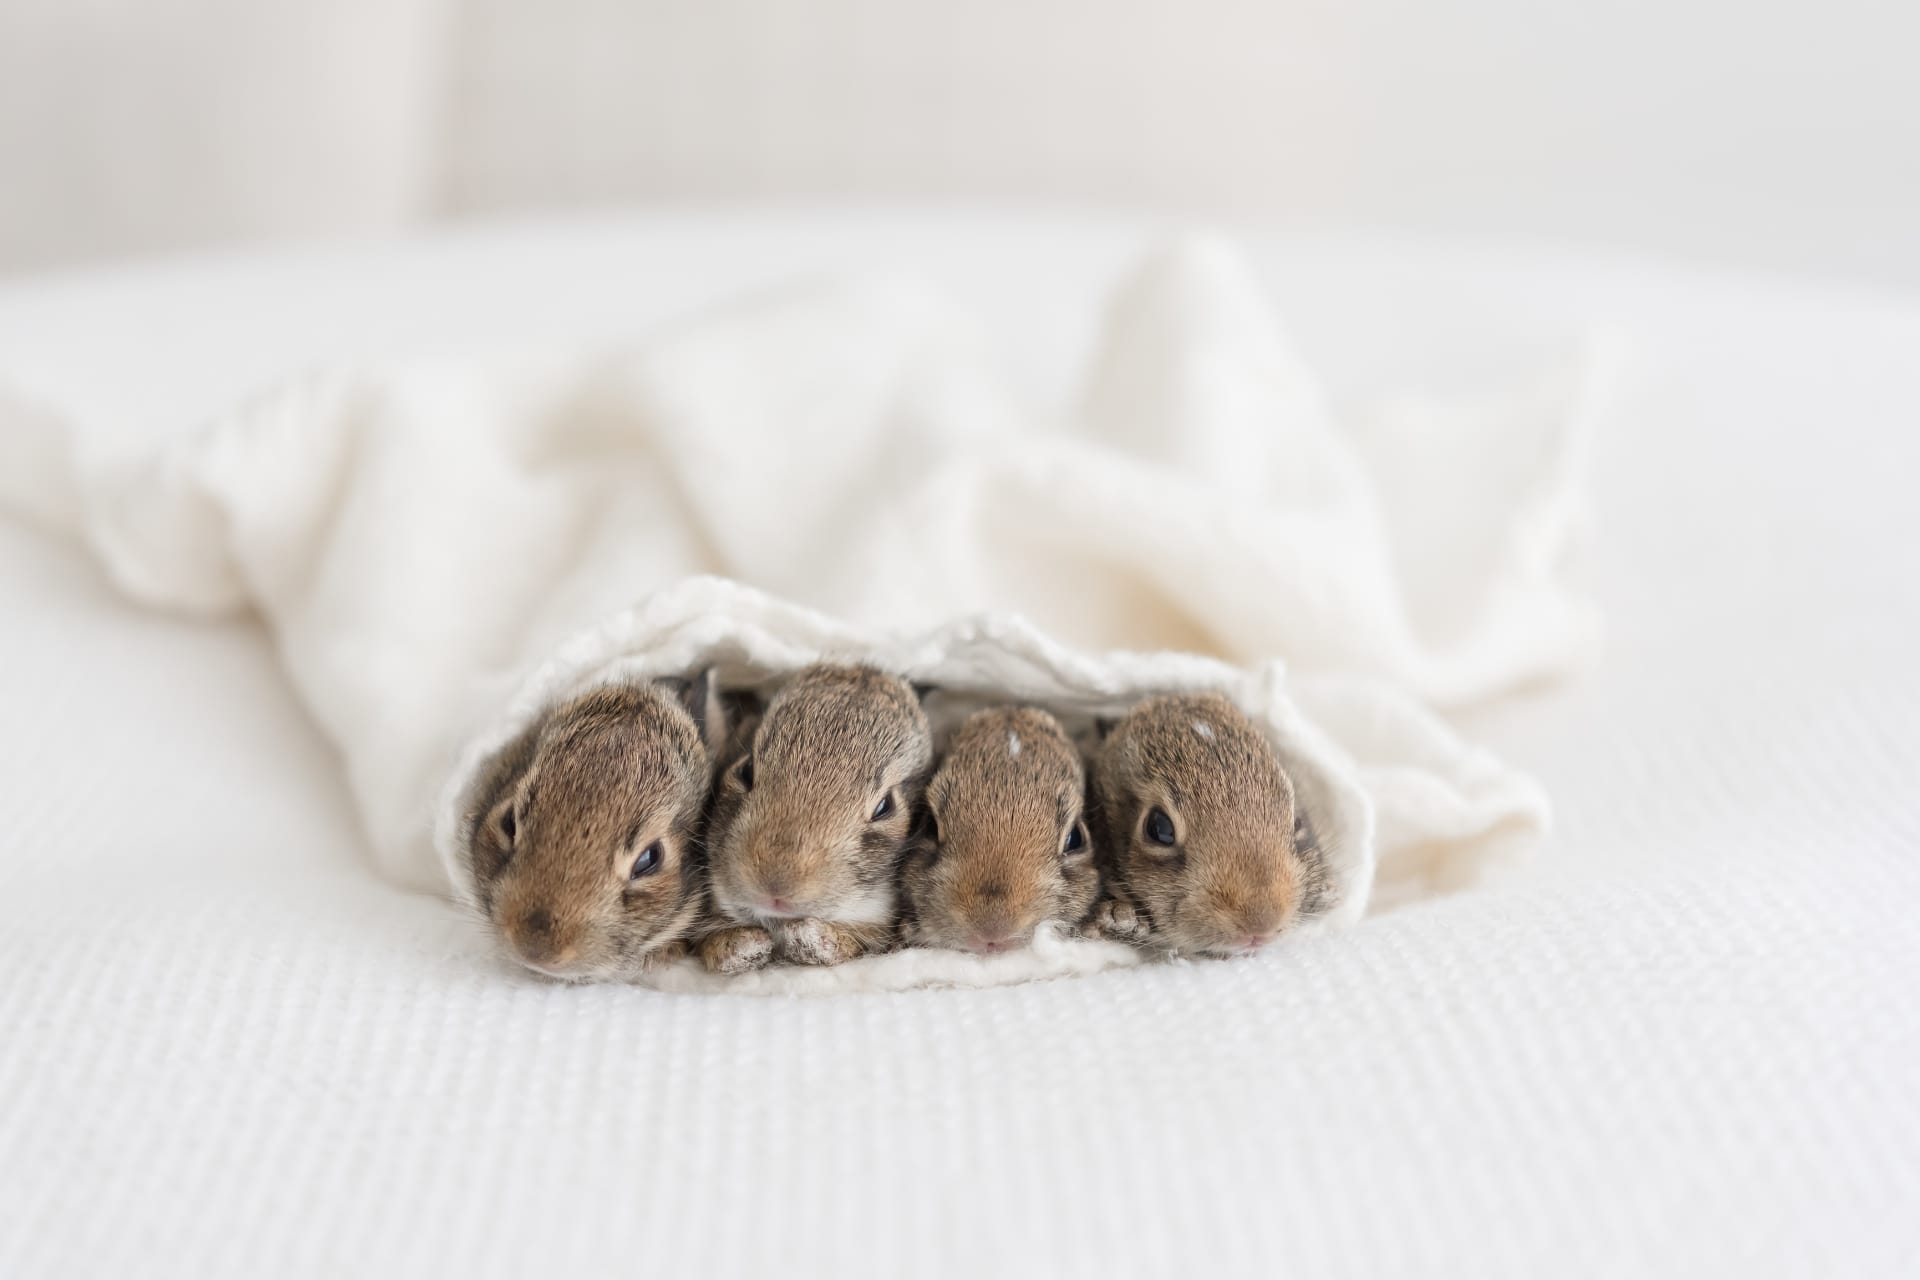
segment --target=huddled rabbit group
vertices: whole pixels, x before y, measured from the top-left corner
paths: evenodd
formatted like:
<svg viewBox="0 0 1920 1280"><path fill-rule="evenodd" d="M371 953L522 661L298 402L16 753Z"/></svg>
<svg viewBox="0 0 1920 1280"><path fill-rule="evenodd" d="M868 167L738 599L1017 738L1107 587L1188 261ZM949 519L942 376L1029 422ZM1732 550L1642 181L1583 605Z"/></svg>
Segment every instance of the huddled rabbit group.
<svg viewBox="0 0 1920 1280"><path fill-rule="evenodd" d="M819 664L796 671L764 701L758 694L721 691L712 674L603 687L557 706L495 756L465 824L478 906L521 963L567 980L617 980L694 954L712 972L737 975L772 963L829 965L906 945L994 954L1027 945L1042 925L1181 956L1250 953L1324 905L1326 858L1269 741L1229 699L1216 693L1154 696L1074 737L1044 708L1010 705L974 711L937 745L918 689L898 676L867 666Z"/></svg>

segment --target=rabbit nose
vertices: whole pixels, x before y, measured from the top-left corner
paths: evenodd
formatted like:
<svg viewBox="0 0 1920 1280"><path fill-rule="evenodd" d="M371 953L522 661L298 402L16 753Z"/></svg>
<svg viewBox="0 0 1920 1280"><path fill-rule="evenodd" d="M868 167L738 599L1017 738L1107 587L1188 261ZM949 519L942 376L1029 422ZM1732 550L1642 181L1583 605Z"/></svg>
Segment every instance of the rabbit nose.
<svg viewBox="0 0 1920 1280"><path fill-rule="evenodd" d="M545 908L538 908L526 913L520 920L517 928L511 930L513 940L522 951L537 950L544 953L551 945L553 932L552 915Z"/></svg>
<svg viewBox="0 0 1920 1280"><path fill-rule="evenodd" d="M994 954L1013 949L1023 944L1018 931L999 923L975 929L971 939L971 949L978 953Z"/></svg>
<svg viewBox="0 0 1920 1280"><path fill-rule="evenodd" d="M1258 940L1247 944L1258 946L1270 940L1279 930L1283 912L1277 903L1261 903L1235 912L1235 931L1244 937Z"/></svg>
<svg viewBox="0 0 1920 1280"><path fill-rule="evenodd" d="M750 896L755 911L774 916L785 916L801 914L795 903L797 891L792 878L788 873L781 871L760 875Z"/></svg>
<svg viewBox="0 0 1920 1280"><path fill-rule="evenodd" d="M520 955L531 964L550 967L564 967L577 959L577 947L570 941L564 941L560 938L551 914L545 908L538 908L521 917L517 924L508 929L509 938Z"/></svg>
<svg viewBox="0 0 1920 1280"><path fill-rule="evenodd" d="M1024 930L1004 907L997 906L973 913L970 943L971 950L983 953L995 953L1019 947L1024 940Z"/></svg>

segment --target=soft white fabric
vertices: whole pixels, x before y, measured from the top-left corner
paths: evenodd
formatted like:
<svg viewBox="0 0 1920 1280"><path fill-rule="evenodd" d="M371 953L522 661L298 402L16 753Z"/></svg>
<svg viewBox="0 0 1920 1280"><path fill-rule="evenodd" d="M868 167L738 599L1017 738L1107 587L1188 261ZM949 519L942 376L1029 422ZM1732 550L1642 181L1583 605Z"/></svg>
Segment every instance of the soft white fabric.
<svg viewBox="0 0 1920 1280"><path fill-rule="evenodd" d="M93 460L46 415L15 413L11 486L38 512L79 525L123 587L149 603L213 612L252 604L274 627L292 678L343 755L378 856L403 883L466 891L459 819L483 756L554 701L610 679L684 673L718 661L727 683L759 683L822 657L865 659L966 696L1032 701L1064 713L1114 714L1153 690L1222 687L1271 734L1333 850L1333 922L1363 911L1378 859L1395 894L1468 883L1545 825L1546 801L1527 779L1461 744L1419 704L1468 700L1563 671L1586 653L1593 610L1562 582L1587 406L1575 381L1487 405L1399 404L1349 439L1230 249L1202 240L1155 257L1118 296L1078 414L1052 425L1006 396L953 311L920 287L862 284L750 304L631 353L505 372L469 364L317 376L265 397L171 448ZM899 956L780 982L848 988L909 982L922 960ZM1022 615L1084 647L1214 651L1246 667L1073 651L1016 620ZM699 572L724 573L804 600L864 631L716 583L668 585ZM1333 738L1294 711L1282 659L1333 727ZM435 860L426 845L432 803L445 791ZM503 717L508 692L531 677L534 689ZM1032 967L979 965L979 972L1032 977ZM666 592L618 615L620 603L657 588Z"/></svg>
<svg viewBox="0 0 1920 1280"><path fill-rule="evenodd" d="M1920 581L1911 476L1920 472L1920 306L1817 289L1631 264L1391 242L1257 237L1250 258L1341 410L1384 389L1496 384L1596 318L1634 336L1636 375L1590 454L1596 537L1586 575L1607 610L1607 656L1580 679L1472 711L1463 729L1538 776L1555 798L1555 833L1523 871L1246 961L1164 966L990 990L741 1001L546 983L509 965L445 900L397 891L375 871L333 748L315 729L262 626L185 621L130 604L82 551L0 520L0 1275L52 1276L1055 1275L1904 1276L1920 1248L1910 1189L1920 1180L1916 903L1920 903ZM914 264L997 325L1001 360L1024 399L1055 404L1083 360L1097 299L1139 251L1138 229L1098 222L878 217L577 224L328 254L252 256L0 288L0 368L60 415L157 444L290 366L541 339L630 349L675 316L792 272L876 259Z"/></svg>

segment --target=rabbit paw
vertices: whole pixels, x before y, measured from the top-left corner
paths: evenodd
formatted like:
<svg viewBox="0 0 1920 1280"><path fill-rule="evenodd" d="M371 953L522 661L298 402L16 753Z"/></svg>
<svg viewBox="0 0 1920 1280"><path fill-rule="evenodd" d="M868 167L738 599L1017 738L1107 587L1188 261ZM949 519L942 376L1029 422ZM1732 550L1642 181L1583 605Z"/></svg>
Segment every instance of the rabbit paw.
<svg viewBox="0 0 1920 1280"><path fill-rule="evenodd" d="M1114 899L1109 899L1101 904L1083 931L1089 936L1108 939L1138 946L1146 943L1151 933L1150 923L1132 904Z"/></svg>
<svg viewBox="0 0 1920 1280"><path fill-rule="evenodd" d="M805 918L785 923L781 927L780 949L783 958L793 963L813 965L835 965L854 958L862 953L864 947L859 937L851 932L829 922L812 918Z"/></svg>
<svg viewBox="0 0 1920 1280"><path fill-rule="evenodd" d="M763 968L772 959L774 948L772 936L766 929L753 925L743 925L720 930L704 939L700 945L701 958L708 971L719 974L736 975Z"/></svg>

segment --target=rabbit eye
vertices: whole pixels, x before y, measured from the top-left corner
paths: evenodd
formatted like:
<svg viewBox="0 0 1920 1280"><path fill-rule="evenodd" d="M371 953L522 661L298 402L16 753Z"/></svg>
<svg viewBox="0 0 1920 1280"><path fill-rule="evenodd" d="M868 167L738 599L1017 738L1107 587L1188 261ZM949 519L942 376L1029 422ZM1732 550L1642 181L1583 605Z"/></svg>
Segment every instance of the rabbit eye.
<svg viewBox="0 0 1920 1280"><path fill-rule="evenodd" d="M1147 839L1154 844L1166 847L1175 845L1176 837L1173 821L1164 809L1157 806L1150 810L1146 818L1143 829Z"/></svg>
<svg viewBox="0 0 1920 1280"><path fill-rule="evenodd" d="M662 842L655 841L640 852L630 871L629 880L635 881L655 873L659 870L664 861L664 850Z"/></svg>
<svg viewBox="0 0 1920 1280"><path fill-rule="evenodd" d="M734 770L734 777L740 787L744 790L750 790L754 783L754 770L751 754L742 758Z"/></svg>
<svg viewBox="0 0 1920 1280"><path fill-rule="evenodd" d="M891 815L895 809L893 793L890 791L883 796L870 816L870 821L879 821Z"/></svg>
<svg viewBox="0 0 1920 1280"><path fill-rule="evenodd" d="M1086 849L1087 839L1084 824L1076 822L1067 834L1062 852L1069 855Z"/></svg>
<svg viewBox="0 0 1920 1280"><path fill-rule="evenodd" d="M509 854L513 851L517 838L518 827L517 802L512 799L503 802L494 810L490 820L491 831L499 845Z"/></svg>

